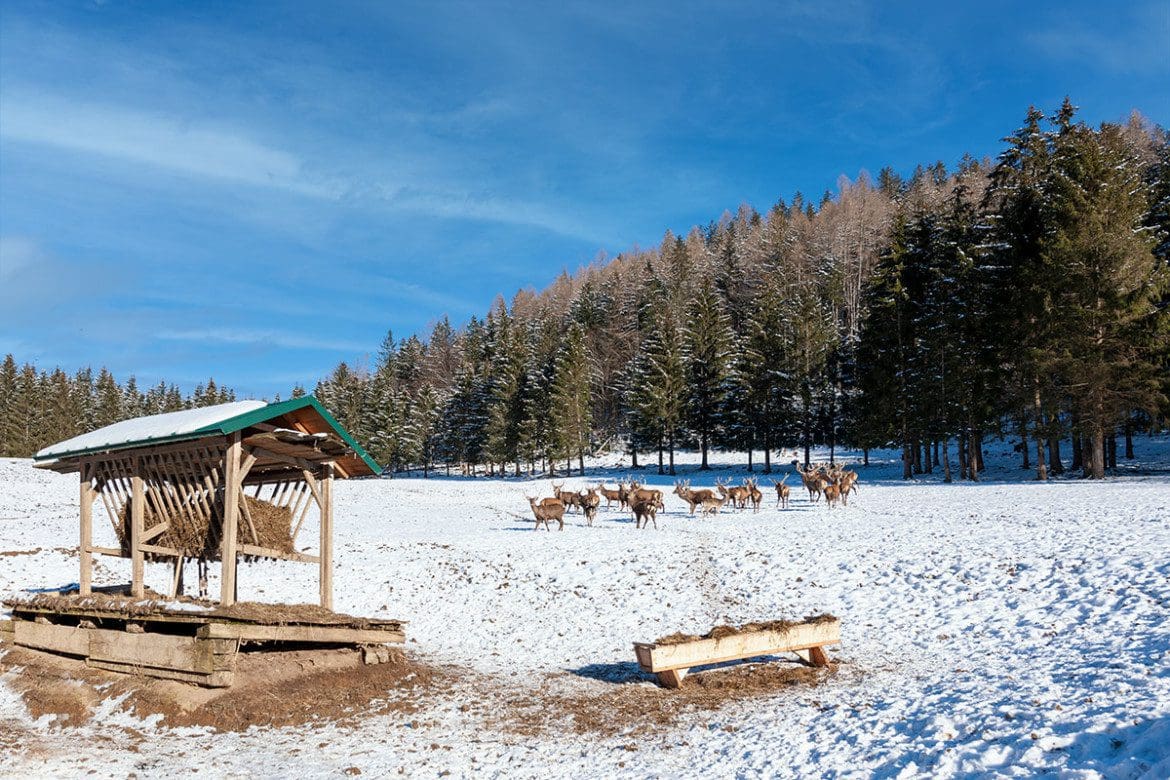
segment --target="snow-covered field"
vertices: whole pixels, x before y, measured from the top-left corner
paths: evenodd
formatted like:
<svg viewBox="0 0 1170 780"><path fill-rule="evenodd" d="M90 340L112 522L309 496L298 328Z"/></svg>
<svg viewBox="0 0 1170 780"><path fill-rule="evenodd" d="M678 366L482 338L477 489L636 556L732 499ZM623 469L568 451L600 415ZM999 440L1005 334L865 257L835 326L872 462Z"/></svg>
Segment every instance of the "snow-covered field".
<svg viewBox="0 0 1170 780"><path fill-rule="evenodd" d="M522 493L547 492L548 480L399 479L338 484L335 605L340 612L407 619L408 650L416 659L470 670L468 676L431 695L416 714L378 714L359 721L216 734L197 728L168 728L110 707L80 727L30 717L9 676L0 676L0 730L13 734L0 758L0 774L153 776L192 773L281 777L335 775L355 766L365 774L616 777L850 776L945 777L977 775L1148 778L1170 777L1170 439L1141 439L1129 475L1099 484L1071 479L1031 483L1003 445L991 445L987 478L980 484L941 485L938 475L905 485L889 459L861 471L860 489L846 510L810 505L795 479L792 509L779 511L769 481L765 510L689 519L679 498L670 495L657 530L637 531L628 516L603 509L594 528L573 514L564 532L534 532ZM623 712L638 735L589 733L565 721L561 710L521 709L531 729L507 728L508 699L574 696L603 702L618 687L666 697L634 670L631 642L680 631L700 634L716 624L806 615L829 611L842 619L843 644L830 653L841 665L818 686L795 686L682 714L670 725L648 729ZM0 460L0 551L39 551L0 557L0 594L76 580L76 480ZM316 585L311 566L261 562L241 567L241 599L312 602ZM99 584L126 581L129 562L100 558ZM704 477L686 457L685 475L698 483L741 473L727 465ZM596 477L622 475L611 457L594 463ZM166 568L148 566L148 584L165 591Z"/></svg>

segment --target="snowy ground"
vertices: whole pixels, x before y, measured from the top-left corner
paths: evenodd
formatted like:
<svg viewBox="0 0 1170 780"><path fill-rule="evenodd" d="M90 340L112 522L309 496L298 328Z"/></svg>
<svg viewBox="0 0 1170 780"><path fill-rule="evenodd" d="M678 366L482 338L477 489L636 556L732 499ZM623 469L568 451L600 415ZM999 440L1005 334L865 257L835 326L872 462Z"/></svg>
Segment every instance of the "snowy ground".
<svg viewBox="0 0 1170 780"><path fill-rule="evenodd" d="M214 735L199 729L168 729L111 708L79 728L30 717L8 678L0 677L0 730L18 734L17 749L0 754L0 773L157 775L196 771L276 777L334 775L356 765L365 774L612 777L807 776L947 777L972 775L1166 778L1170 767L1170 438L1138 440L1139 460L1124 477L1098 484L1068 478L1040 485L1027 480L1003 445L992 445L984 483L943 485L937 476L902 484L891 460L861 470L860 490L846 510L809 505L795 478L792 509L780 511L770 490L762 513L727 513L711 520L689 519L681 500L669 495L659 530L637 531L627 516L604 510L592 529L572 514L564 533L533 532L522 493L548 490L548 480L404 479L342 483L337 486L336 608L341 612L408 619L409 650L418 659L470 669L475 675L427 701L418 715L377 715L358 725L327 724ZM630 643L678 631L701 633L716 624L805 615L829 611L843 619L843 644L830 654L841 662L837 673L817 687L796 687L684 717L640 737L585 735L552 721L528 737L499 726L499 691L600 696L635 677ZM24 461L0 461L0 551L40 551L0 557L0 594L76 580L76 478L41 473ZM316 585L309 566L264 562L241 567L241 599L313 601ZM99 584L126 581L129 562L100 558ZM685 457L694 483L740 474L729 465L704 478ZM622 474L611 457L595 464L598 477ZM147 583L165 590L166 570L149 566Z"/></svg>

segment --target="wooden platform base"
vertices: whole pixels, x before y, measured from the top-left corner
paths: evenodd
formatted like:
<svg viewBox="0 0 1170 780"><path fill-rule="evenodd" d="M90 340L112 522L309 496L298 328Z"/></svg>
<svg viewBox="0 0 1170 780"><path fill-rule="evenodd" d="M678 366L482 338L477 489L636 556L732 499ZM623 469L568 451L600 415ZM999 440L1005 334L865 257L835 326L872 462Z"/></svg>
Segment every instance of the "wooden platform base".
<svg viewBox="0 0 1170 780"><path fill-rule="evenodd" d="M820 618L779 628L740 631L716 637L698 638L679 641L648 643L633 643L640 669L656 674L660 684L667 688L679 688L690 670L696 667L794 651L807 664L819 667L829 664L824 646L840 643L840 620Z"/></svg>
<svg viewBox="0 0 1170 780"><path fill-rule="evenodd" d="M370 621L340 616L330 623L327 615L314 615L301 622L289 621L287 608L272 606L277 622L265 622L263 607L256 606L246 618L231 618L202 611L143 607L138 602L122 608L79 598L74 606L57 601L52 607L15 601L5 602L13 610L13 618L0 628L0 637L17 645L85 659L87 666L105 670L182 681L208 687L227 687L233 683L237 655L244 646L248 652L285 649L291 646L359 646L365 663L380 663L391 658L384 645L405 641L401 623L397 621Z"/></svg>

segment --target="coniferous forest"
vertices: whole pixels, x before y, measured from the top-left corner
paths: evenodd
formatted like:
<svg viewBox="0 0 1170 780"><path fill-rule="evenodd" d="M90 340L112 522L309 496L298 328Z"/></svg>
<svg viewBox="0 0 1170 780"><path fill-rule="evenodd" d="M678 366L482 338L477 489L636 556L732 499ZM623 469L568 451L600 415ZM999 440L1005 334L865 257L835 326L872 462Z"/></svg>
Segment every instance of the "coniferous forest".
<svg viewBox="0 0 1170 780"><path fill-rule="evenodd" d="M638 464L671 473L676 449L721 450L742 451L749 467L770 471L779 448L844 447L901 449L904 476L941 471L946 479L978 479L985 440L1003 437L1016 441L1021 464L1042 479L1069 468L1098 479L1132 451L1135 434L1166 427L1170 410L1170 134L1135 115L1126 123L1089 127L1067 100L1051 117L1032 108L996 159L921 166L905 179L891 169L839 183L838 192L811 201L799 193L762 213L746 205L682 236L668 231L658 247L629 251L560 277L541 293L526 288L457 329L444 317L426 337L386 338L369 368L342 363L316 386L317 397L390 469L485 468L491 473L583 470L585 454L622 450ZM188 399L163 384L144 394L85 369L74 377L17 367L11 356L0 372L0 455L27 455L43 445L121 418L233 398L211 384Z"/></svg>

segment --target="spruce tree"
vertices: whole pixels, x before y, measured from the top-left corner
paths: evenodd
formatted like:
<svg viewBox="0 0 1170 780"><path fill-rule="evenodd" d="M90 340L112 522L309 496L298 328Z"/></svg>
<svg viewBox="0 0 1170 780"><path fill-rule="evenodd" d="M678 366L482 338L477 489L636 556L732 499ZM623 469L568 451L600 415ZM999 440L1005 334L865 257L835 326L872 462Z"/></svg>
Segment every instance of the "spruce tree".
<svg viewBox="0 0 1170 780"><path fill-rule="evenodd" d="M734 335L729 318L712 282L706 278L688 309L688 322L683 332L683 352L686 370L687 387L686 398L686 418L689 429L699 437L702 470L709 470L708 453L710 445L720 434L725 399L732 384L732 367Z"/></svg>

